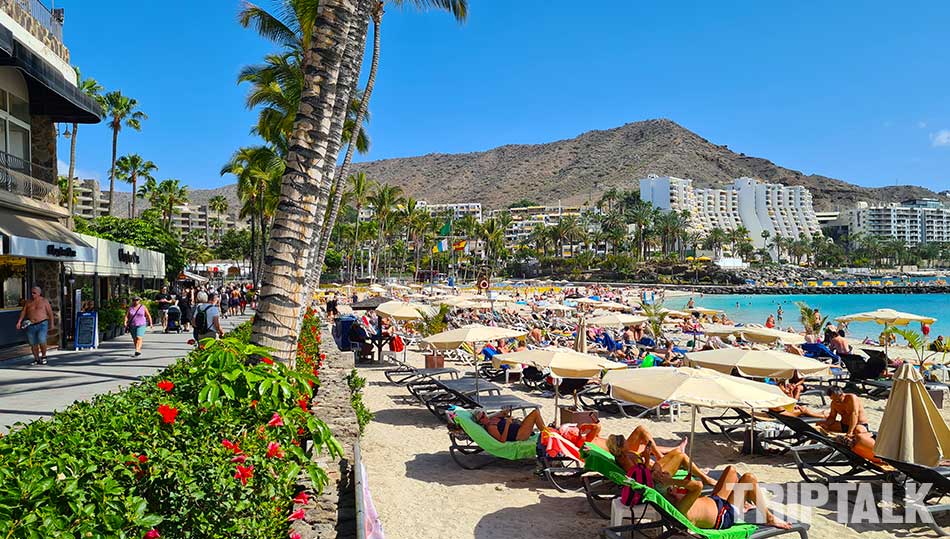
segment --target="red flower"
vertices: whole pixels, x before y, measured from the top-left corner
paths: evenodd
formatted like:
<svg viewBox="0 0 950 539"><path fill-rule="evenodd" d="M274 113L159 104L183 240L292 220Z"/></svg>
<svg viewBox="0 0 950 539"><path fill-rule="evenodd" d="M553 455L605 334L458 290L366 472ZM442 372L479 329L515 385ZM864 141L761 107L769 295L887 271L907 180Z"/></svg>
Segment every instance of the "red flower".
<svg viewBox="0 0 950 539"><path fill-rule="evenodd" d="M285 455L280 446L278 442L269 442L267 448L267 458L283 458Z"/></svg>
<svg viewBox="0 0 950 539"><path fill-rule="evenodd" d="M240 454L242 451L237 442L232 442L227 439L222 439L222 445L227 448L231 450L234 454Z"/></svg>
<svg viewBox="0 0 950 539"><path fill-rule="evenodd" d="M305 513L304 509L297 509L289 516L287 520L289 521L293 521L300 520L304 518Z"/></svg>
<svg viewBox="0 0 950 539"><path fill-rule="evenodd" d="M195 339L189 339L188 341L187 339L187 344L192 346L196 343Z"/></svg>
<svg viewBox="0 0 950 539"><path fill-rule="evenodd" d="M233 463L238 463L242 464L246 461L247 457L243 454L239 454L235 456L231 459L232 464Z"/></svg>
<svg viewBox="0 0 950 539"><path fill-rule="evenodd" d="M274 363L274 362L271 358L267 357L265 357L261 359L262 362L269 365L273 365Z"/></svg>
<svg viewBox="0 0 950 539"><path fill-rule="evenodd" d="M178 409L164 404L160 404L158 408L158 412L162 417L163 421L167 424L171 424L175 422L175 419L178 413Z"/></svg>
<svg viewBox="0 0 950 539"><path fill-rule="evenodd" d="M137 457L139 462L144 464L145 463L148 461L148 457L147 456L143 454L144 455L140 455Z"/></svg>
<svg viewBox="0 0 950 539"><path fill-rule="evenodd" d="M283 420L277 412L274 412L271 420L267 424L267 426L276 427L284 426Z"/></svg>
<svg viewBox="0 0 950 539"><path fill-rule="evenodd" d="M157 383L156 386L166 392L171 392L174 387L174 385L171 381L167 380L162 380Z"/></svg>
<svg viewBox="0 0 950 539"><path fill-rule="evenodd" d="M301 409L306 412L308 412L310 399L307 397L302 397L298 400L298 404Z"/></svg>
<svg viewBox="0 0 950 539"><path fill-rule="evenodd" d="M289 534L289 539L301 539L301 535L298 532L292 531Z"/></svg>
<svg viewBox="0 0 950 539"><path fill-rule="evenodd" d="M246 485L248 480L253 477L253 465L245 467L238 464L236 467L236 472L234 476L237 479L241 480L242 485Z"/></svg>
<svg viewBox="0 0 950 539"><path fill-rule="evenodd" d="M295 504L299 504L303 505L308 503L309 499L308 495L305 491L301 491L298 495L293 498L292 500Z"/></svg>
<svg viewBox="0 0 950 539"><path fill-rule="evenodd" d="M256 408L256 407L258 403L258 399L257 401L256 399L251 401L250 406L252 408Z"/></svg>
<svg viewBox="0 0 950 539"><path fill-rule="evenodd" d="M161 537L159 533L156 529L152 528L144 534L143 539L157 539Z"/></svg>
<svg viewBox="0 0 950 539"><path fill-rule="evenodd" d="M320 353L319 358L320 356L321 361L325 360L326 358L326 354L324 353Z"/></svg>

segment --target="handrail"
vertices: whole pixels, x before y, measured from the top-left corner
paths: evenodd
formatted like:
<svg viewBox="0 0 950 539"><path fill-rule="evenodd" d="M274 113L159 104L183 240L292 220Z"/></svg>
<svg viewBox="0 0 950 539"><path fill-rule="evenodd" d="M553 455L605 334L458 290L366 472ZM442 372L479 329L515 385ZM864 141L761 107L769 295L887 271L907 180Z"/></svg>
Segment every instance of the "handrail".
<svg viewBox="0 0 950 539"><path fill-rule="evenodd" d="M56 15L39 0L16 0L18 5L24 10L28 12L37 22L49 31L62 43L63 39L62 33L63 23L61 19ZM56 10L61 13L61 10Z"/></svg>
<svg viewBox="0 0 950 539"><path fill-rule="evenodd" d="M5 166L9 163L0 158L0 190L4 190L19 195L54 204L58 203L59 199L58 195L59 187L51 183L40 180L15 168L9 166Z"/></svg>

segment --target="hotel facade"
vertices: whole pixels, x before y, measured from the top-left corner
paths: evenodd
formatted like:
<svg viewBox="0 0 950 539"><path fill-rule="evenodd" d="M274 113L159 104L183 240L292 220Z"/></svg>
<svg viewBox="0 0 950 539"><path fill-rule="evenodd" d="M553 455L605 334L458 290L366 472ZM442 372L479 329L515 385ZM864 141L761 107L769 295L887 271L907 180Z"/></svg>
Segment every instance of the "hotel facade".
<svg viewBox="0 0 950 539"><path fill-rule="evenodd" d="M865 202L859 202L854 208L841 212L836 221L827 224L839 234L847 233L850 238L860 234L879 237L897 239L910 246L926 243L950 243L950 209L936 199L914 199L892 204L873 206Z"/></svg>
<svg viewBox="0 0 950 539"><path fill-rule="evenodd" d="M761 249L768 244L762 233L767 232L769 237L781 236L788 238L811 237L822 232L814 209L810 192L803 187L764 183L752 178L744 177L735 179L733 184L723 189L694 187L690 179L653 175L640 180L640 198L663 211L688 211L690 215L690 226L704 236L716 227L730 232L742 226L748 230L752 244Z"/></svg>

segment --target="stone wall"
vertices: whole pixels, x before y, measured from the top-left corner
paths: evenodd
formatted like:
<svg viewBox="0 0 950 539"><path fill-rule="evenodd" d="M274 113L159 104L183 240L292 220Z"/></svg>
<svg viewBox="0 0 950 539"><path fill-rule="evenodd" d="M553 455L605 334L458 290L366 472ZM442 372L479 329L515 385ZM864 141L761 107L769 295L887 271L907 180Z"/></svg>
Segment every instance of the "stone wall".
<svg viewBox="0 0 950 539"><path fill-rule="evenodd" d="M353 451L359 435L359 429L357 419L350 403L350 394L346 379L353 368L353 353L341 353L336 348L329 330L324 330L322 351L327 355L320 374L321 384L311 405L314 415L325 422L344 449L343 459L331 459L325 454L315 454L312 459L328 473L329 481L322 494L313 497L307 506L304 520L294 522L293 529L301 534L301 539L342 539L356 536L355 507L355 496L353 488ZM300 484L309 491L313 492L312 484L306 479Z"/></svg>
<svg viewBox="0 0 950 539"><path fill-rule="evenodd" d="M62 322L60 299L61 293L60 286L61 263L57 261L37 260L32 260L34 282L28 284L31 286L40 286L44 297L50 302L54 316L54 321L49 332L48 344L58 344L59 340L59 333Z"/></svg>
<svg viewBox="0 0 950 539"><path fill-rule="evenodd" d="M38 39L58 56L68 63L70 62L70 56L69 51L65 46L61 40L35 18L31 15L29 11L22 6L20 0L0 0L0 10L6 13L21 26Z"/></svg>
<svg viewBox="0 0 950 539"><path fill-rule="evenodd" d="M57 140L55 124L48 116L34 115L31 118L31 160L33 164L38 165L33 167L32 176L38 179L55 184L57 180Z"/></svg>

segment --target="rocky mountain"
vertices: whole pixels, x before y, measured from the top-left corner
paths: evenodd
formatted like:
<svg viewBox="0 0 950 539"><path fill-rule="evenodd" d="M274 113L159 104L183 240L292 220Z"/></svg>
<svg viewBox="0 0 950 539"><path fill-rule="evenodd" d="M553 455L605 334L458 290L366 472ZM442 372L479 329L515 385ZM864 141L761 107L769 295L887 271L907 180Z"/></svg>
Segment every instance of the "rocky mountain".
<svg viewBox="0 0 950 539"><path fill-rule="evenodd" d="M189 188L188 192L189 196L189 203L193 206L199 206L206 205L211 198L217 195L222 195L229 201L229 213L236 214L240 204L237 195L237 185L233 183L219 187L210 189L193 189ZM116 206L119 217L128 217L131 198L131 192L123 192L117 191L115 194ZM137 211L148 207L149 205L147 201L140 199L136 201ZM108 191L108 180L105 181L105 194L107 197Z"/></svg>
<svg viewBox="0 0 950 539"><path fill-rule="evenodd" d="M588 131L572 139L533 145L506 145L482 152L459 154L435 154L354 164L354 170L363 171L374 180L399 185L412 197L433 203L480 202L487 208L502 208L514 201L526 198L548 204L578 204L597 199L609 188L638 189L638 180L650 174L667 175L693 179L697 187L718 187L744 175L773 183L804 186L812 192L816 210L848 209L857 201L892 202L921 197L940 197L950 203L950 190L941 194L916 186L863 187L820 175L809 175L777 165L768 160L734 152L724 145L717 145L666 118L629 123L613 129ZM196 189L189 191L193 205L201 205L217 194L227 196L232 209L238 206L235 183L213 189ZM129 193L117 193L117 207L127 212Z"/></svg>
<svg viewBox="0 0 950 539"><path fill-rule="evenodd" d="M774 183L804 186L810 190L817 210L846 209L857 201L886 202L937 195L928 189L911 186L867 188L819 175L809 175L777 165L765 159L738 154L721 145L716 145L670 120L659 119L630 123L613 129L589 131L572 139L533 145L507 145L482 152L459 154L435 154L362 163L353 166L375 180L400 185L408 195L433 203L479 202L490 208L502 208L514 201L525 198L549 204L580 204L612 187L623 189L638 188L638 180L650 174L667 175L693 179L696 187L713 187L743 175Z"/></svg>

